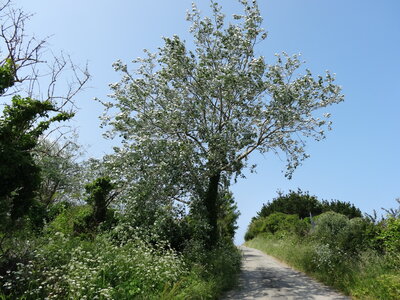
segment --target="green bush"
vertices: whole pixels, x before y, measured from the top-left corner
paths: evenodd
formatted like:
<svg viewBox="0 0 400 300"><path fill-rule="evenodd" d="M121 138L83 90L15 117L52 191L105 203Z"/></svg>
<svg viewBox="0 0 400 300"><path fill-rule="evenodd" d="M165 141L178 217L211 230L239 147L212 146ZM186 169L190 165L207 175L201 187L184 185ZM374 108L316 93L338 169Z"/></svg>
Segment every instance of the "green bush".
<svg viewBox="0 0 400 300"><path fill-rule="evenodd" d="M344 215L333 212L326 212L317 217L315 225L311 232L311 237L320 244L324 245L328 245L338 253L342 253L348 255L356 254L363 250L367 249L369 247L368 234L369 223L365 220L361 218L356 218L350 219Z"/></svg>
<svg viewBox="0 0 400 300"><path fill-rule="evenodd" d="M253 218L253 219L249 225L244 237L245 241L246 241L250 240L254 238L263 231L264 227L264 223L265 219L264 217L256 217L258 218Z"/></svg>
<svg viewBox="0 0 400 300"><path fill-rule="evenodd" d="M343 239L343 235L345 235L349 226L349 220L346 216L333 212L327 212L322 214L315 218L315 226L312 231L312 236L318 241L322 244L340 244Z"/></svg>
<svg viewBox="0 0 400 300"><path fill-rule="evenodd" d="M277 212L279 213L274 213L265 218L263 232L271 233L273 234L279 231L294 232L296 231L296 227L297 227L300 221L298 216L296 215L289 215L282 213Z"/></svg>
<svg viewBox="0 0 400 300"><path fill-rule="evenodd" d="M400 253L400 218L389 217L389 218L384 221L384 225L381 232L380 233L377 238L383 243L384 248L386 252L391 253Z"/></svg>
<svg viewBox="0 0 400 300"><path fill-rule="evenodd" d="M92 215L93 210L91 206L87 205L81 206L74 206L67 208L60 213L53 221L49 223L46 229L47 233L53 234L57 232L63 233L65 235L72 235L76 233L80 233L84 231Z"/></svg>
<svg viewBox="0 0 400 300"><path fill-rule="evenodd" d="M296 191L290 191L286 195L279 191L277 199L275 198L270 202L264 204L260 212L258 212L258 217L266 217L276 212L279 212L287 214L293 214L297 215L302 219L311 216L309 215L316 216L324 212L332 211L338 213L345 215L350 218L362 217L362 212L351 203L337 200L325 201L327 200L321 201L315 196L310 195L308 192L304 192L299 189Z"/></svg>
<svg viewBox="0 0 400 300"><path fill-rule="evenodd" d="M376 251L368 250L362 252L357 256L344 254L342 249L325 244L320 244L316 241L311 239L301 239L298 237L289 235L284 238L280 238L275 235L268 235L260 234L256 238L246 242L246 245L263 251L278 258L296 268L309 274L328 285L332 286L357 299L371 299L394 300L399 299L400 291L400 286L399 267L394 267L390 261L390 257L377 253Z"/></svg>
<svg viewBox="0 0 400 300"><path fill-rule="evenodd" d="M266 217L274 213L278 212L286 214L293 214L297 215L302 219L310 216L310 212L314 216L322 213L322 204L315 196L311 196L308 192L304 192L299 189L297 192L293 191L289 191L289 193L285 195L279 191L278 197L274 199L266 204L264 204L261 210L258 214L259 217Z"/></svg>
<svg viewBox="0 0 400 300"><path fill-rule="evenodd" d="M369 245L367 232L369 224L366 220L358 217L356 217L349 220L349 226L346 233L345 233L343 238L342 247L345 251L358 252L362 250L368 249Z"/></svg>
<svg viewBox="0 0 400 300"><path fill-rule="evenodd" d="M297 215L288 215L283 213L277 212L270 215L266 217L258 217L253 219L249 226L245 236L246 241L250 240L254 238L259 234L264 233L269 233L274 234L278 232L287 232L296 234L300 236L304 236L308 231L310 227L310 223L306 220L300 220Z"/></svg>
<svg viewBox="0 0 400 300"><path fill-rule="evenodd" d="M363 216L360 210L354 206L355 205L348 202L345 202L337 200L332 200L330 201L322 201L322 211L325 212L331 211L342 214L346 216L351 219L354 218L360 218Z"/></svg>
<svg viewBox="0 0 400 300"><path fill-rule="evenodd" d="M67 209L71 208L73 206L71 202L65 201L61 201L59 202L53 203L49 205L47 214L47 218L46 221L49 222L53 221L56 217L62 213Z"/></svg>
<svg viewBox="0 0 400 300"><path fill-rule="evenodd" d="M93 207L90 205L82 205L78 206L71 206L60 209L61 213L58 214L47 226L45 230L46 234L55 234L56 232L60 232L66 235L93 235L97 231L103 231L108 230L114 227L117 223L116 212L111 209L107 209L105 219L102 223L98 224L97 223L93 216Z"/></svg>
<svg viewBox="0 0 400 300"><path fill-rule="evenodd" d="M376 276L371 277L369 273L365 274L359 278L356 286L352 289L351 294L357 298L355 299L370 299L391 300L395 300L399 299L400 291L400 278L399 274L389 273L384 274L384 273L375 272Z"/></svg>

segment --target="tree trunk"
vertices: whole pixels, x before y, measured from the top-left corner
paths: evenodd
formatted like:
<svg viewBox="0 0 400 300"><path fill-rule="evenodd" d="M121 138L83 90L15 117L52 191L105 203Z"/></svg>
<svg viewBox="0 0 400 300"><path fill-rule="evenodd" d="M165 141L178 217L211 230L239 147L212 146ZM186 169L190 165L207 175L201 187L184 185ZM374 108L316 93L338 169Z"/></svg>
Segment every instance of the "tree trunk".
<svg viewBox="0 0 400 300"><path fill-rule="evenodd" d="M217 203L218 193L218 189L220 178L220 171L214 175L209 177L209 183L208 188L206 192L204 202L207 212L207 221L211 228L210 229L209 235L206 246L210 249L216 245L218 241L218 229L217 225L218 213Z"/></svg>

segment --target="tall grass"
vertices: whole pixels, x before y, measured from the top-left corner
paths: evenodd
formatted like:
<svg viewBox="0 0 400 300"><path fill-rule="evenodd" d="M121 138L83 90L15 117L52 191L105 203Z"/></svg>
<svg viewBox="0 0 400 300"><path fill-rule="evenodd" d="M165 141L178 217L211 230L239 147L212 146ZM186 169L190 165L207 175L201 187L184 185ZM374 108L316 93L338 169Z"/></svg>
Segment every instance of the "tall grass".
<svg viewBox="0 0 400 300"><path fill-rule="evenodd" d="M245 245L258 249L281 260L297 269L310 275L318 280L351 296L355 299L369 299L396 300L400 299L400 278L399 257L392 255L382 255L372 250L367 250L356 255L344 252L340 249L333 249L325 244L320 244L314 240L289 234L271 235L273 234L261 234L251 240L246 242Z"/></svg>

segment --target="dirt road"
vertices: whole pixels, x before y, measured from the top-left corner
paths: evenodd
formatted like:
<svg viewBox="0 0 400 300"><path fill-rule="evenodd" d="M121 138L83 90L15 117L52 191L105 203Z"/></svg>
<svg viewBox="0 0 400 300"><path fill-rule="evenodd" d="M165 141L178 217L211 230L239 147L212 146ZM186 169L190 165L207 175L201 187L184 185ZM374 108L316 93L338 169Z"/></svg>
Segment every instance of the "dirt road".
<svg viewBox="0 0 400 300"><path fill-rule="evenodd" d="M241 246L240 248L243 252L243 262L239 285L238 289L229 292L224 299L287 299L306 300L310 299L323 300L338 300L351 299L333 291L303 274L303 273L295 271L272 257L265 254L258 250Z"/></svg>

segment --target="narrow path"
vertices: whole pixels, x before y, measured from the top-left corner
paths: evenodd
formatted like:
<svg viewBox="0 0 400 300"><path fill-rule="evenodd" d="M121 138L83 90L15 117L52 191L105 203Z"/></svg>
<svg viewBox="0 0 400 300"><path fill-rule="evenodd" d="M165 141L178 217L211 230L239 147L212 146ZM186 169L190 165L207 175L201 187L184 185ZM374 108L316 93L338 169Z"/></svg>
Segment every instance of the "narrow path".
<svg viewBox="0 0 400 300"><path fill-rule="evenodd" d="M300 272L295 271L282 263L258 250L242 246L240 248L243 253L242 270L239 282L239 286L236 290L229 292L224 299L287 299L306 300L310 299L323 300L342 300L350 298L337 293L317 282Z"/></svg>

